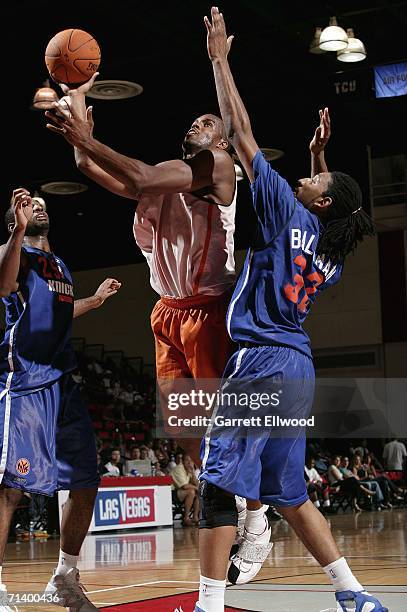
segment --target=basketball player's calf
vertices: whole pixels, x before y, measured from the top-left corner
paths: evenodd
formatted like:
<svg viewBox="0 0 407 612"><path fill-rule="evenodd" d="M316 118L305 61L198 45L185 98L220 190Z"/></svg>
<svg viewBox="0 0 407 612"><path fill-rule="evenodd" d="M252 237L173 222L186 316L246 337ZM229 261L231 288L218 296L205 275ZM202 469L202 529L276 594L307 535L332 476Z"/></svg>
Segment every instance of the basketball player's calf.
<svg viewBox="0 0 407 612"><path fill-rule="evenodd" d="M199 487L201 510L199 548L200 547L201 570L199 599L194 610L209 612L224 612L224 595L226 584L225 578L229 559L229 551L235 539L238 522L238 514L235 496L227 493L215 485L202 480ZM216 556L212 553L216 549Z"/></svg>
<svg viewBox="0 0 407 612"><path fill-rule="evenodd" d="M97 488L83 488L71 490L64 508L61 525L60 552L58 565L45 590L47 594L53 595L55 604L74 610L78 597L76 585L79 579L79 574L77 568L80 550L89 528L97 492ZM85 597L81 602L81 610L94 610L98 609Z"/></svg>

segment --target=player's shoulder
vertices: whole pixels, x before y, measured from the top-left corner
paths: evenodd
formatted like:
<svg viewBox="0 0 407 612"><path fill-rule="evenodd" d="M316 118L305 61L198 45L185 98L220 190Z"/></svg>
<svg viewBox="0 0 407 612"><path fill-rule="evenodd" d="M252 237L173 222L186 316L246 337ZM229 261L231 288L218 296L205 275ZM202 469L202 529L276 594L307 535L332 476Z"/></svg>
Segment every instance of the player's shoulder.
<svg viewBox="0 0 407 612"><path fill-rule="evenodd" d="M224 168L229 168L234 171L234 163L232 158L230 154L226 151L217 147L210 147L197 153L189 162L193 164L199 164L210 163L214 165L215 167L220 166Z"/></svg>

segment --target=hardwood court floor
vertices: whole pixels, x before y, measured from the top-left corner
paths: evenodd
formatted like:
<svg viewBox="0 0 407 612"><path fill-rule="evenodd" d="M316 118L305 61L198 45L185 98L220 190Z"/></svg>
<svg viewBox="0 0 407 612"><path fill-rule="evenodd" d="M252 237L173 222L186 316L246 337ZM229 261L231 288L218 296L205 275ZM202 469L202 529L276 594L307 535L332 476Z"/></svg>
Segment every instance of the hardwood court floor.
<svg viewBox="0 0 407 612"><path fill-rule="evenodd" d="M177 525L174 529L136 530L131 533L126 531L88 536L83 547L80 563L81 579L94 603L105 610L135 611L192 612L199 580L198 530L194 528L182 528ZM407 611L407 508L392 511L332 516L330 520L333 532L339 546L362 583L379 596L392 612ZM273 523L273 536L274 546L255 582L250 585L230 588L227 593L227 603L233 607L228 609L279 612L316 612L334 605L328 581L318 566L284 521ZM55 538L47 541L34 541L8 544L2 576L10 592L30 591L39 593L50 577L58 555L59 543ZM36 610L56 610L55 606L35 605ZM33 607L18 606L21 612L33 611Z"/></svg>

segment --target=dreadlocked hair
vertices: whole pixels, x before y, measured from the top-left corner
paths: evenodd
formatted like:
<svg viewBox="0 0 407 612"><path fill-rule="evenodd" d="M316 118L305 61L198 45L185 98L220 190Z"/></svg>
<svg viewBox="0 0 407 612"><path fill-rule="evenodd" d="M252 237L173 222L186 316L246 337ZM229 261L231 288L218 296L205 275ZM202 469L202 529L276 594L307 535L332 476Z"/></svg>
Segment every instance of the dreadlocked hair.
<svg viewBox="0 0 407 612"><path fill-rule="evenodd" d="M331 173L331 180L326 191L323 195L332 199L332 203L328 209L328 214L324 223L324 229L320 235L316 251L318 255L324 255L326 259L330 259L333 263L342 262L350 252L354 252L359 242L363 241L364 236L373 236L375 231L372 219L362 208L362 192L357 182L347 174L335 171Z"/></svg>

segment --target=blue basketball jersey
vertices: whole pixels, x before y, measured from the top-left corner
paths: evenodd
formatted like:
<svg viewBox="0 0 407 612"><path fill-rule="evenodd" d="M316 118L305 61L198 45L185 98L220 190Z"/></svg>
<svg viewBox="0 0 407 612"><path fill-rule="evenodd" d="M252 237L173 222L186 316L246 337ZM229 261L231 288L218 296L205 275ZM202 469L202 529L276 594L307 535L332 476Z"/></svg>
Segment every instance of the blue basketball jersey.
<svg viewBox="0 0 407 612"><path fill-rule="evenodd" d="M315 254L322 225L318 218L297 201L290 186L270 165L259 150L253 160L254 180L251 186L254 206L258 224L256 246L249 249L242 273L239 278L228 310L227 323L230 336L237 343L249 342L255 344L289 346L311 357L310 339L301 326L319 292L339 281L343 267Z"/></svg>
<svg viewBox="0 0 407 612"><path fill-rule="evenodd" d="M3 299L6 310L6 330L4 339L0 346L0 392L7 388L11 395L21 395L41 389L55 382L66 372L73 370L76 366L75 355L70 342L74 303L73 287L71 274L63 262L52 253L45 252L40 249L24 246L22 250L27 260L27 266L21 266L18 291Z"/></svg>

